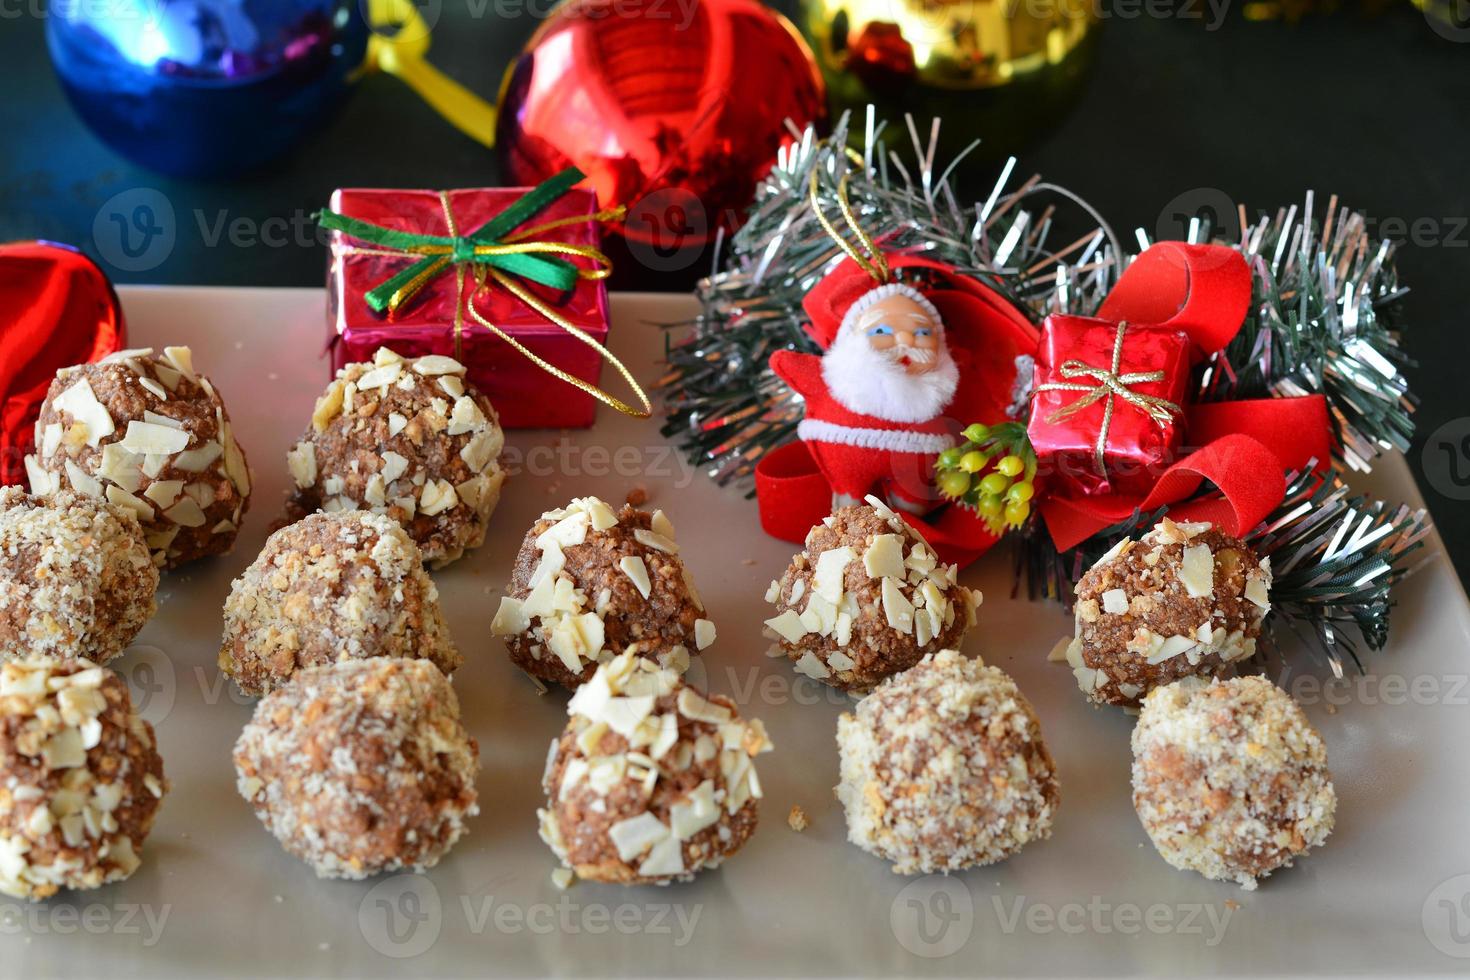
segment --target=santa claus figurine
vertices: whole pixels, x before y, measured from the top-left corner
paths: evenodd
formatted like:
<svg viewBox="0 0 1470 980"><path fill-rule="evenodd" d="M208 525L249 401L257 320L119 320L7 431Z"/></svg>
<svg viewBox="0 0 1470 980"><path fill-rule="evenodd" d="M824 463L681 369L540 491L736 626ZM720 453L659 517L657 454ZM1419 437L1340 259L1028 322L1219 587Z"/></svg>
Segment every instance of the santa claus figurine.
<svg viewBox="0 0 1470 980"><path fill-rule="evenodd" d="M781 350L771 357L771 368L804 399L805 416L797 432L832 489L834 507L849 505L872 493L911 514L927 514L941 502L932 481L935 456L958 442L957 434L972 421L1002 418L1010 400L1016 354L1034 349L1034 328L1012 305L973 279L938 263L912 256L886 255L889 280L877 283L869 271L848 259L813 288L804 305L811 322L807 331L824 351L821 356Z"/></svg>

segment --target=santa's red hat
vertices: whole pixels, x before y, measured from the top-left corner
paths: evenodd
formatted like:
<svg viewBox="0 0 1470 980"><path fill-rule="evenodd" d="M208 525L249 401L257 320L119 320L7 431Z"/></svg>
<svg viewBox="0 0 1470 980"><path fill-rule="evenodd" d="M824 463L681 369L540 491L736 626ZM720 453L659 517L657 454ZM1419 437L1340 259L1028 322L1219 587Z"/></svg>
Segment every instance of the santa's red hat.
<svg viewBox="0 0 1470 980"><path fill-rule="evenodd" d="M850 258L844 260L818 282L804 299L803 306L809 318L806 331L823 350L829 349L846 323L846 317L855 304L861 301L881 285L864 268Z"/></svg>

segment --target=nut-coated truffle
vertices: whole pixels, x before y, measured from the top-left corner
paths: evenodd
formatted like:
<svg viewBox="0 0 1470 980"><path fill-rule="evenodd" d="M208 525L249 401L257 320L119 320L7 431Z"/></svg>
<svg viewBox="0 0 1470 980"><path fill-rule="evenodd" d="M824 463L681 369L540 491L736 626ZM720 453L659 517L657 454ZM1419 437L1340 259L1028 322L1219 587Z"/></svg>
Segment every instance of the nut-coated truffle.
<svg viewBox="0 0 1470 980"><path fill-rule="evenodd" d="M234 583L224 609L224 633L219 659L220 667L247 695L259 696L281 685L300 669L341 660L389 657L426 659L448 675L463 663L440 610L437 588L423 566L419 551L403 529L389 517L358 511L313 514L272 534L257 558Z"/></svg>
<svg viewBox="0 0 1470 980"><path fill-rule="evenodd" d="M803 551L797 554L780 579L772 582L765 597L778 611L766 624L775 643L771 655L789 657L799 672L845 690L865 692L884 679L911 667L927 654L957 647L975 620L981 594L957 583L957 567L943 564L915 531L878 499L869 496L867 504L841 508L809 532Z"/></svg>
<svg viewBox="0 0 1470 980"><path fill-rule="evenodd" d="M755 830L760 789L753 758L772 747L759 720L743 721L728 698L706 696L684 683L678 673L628 651L598 668L590 680L579 688L567 707L571 720L561 736L553 740L543 780L548 805L538 812L541 836L568 869L585 879L626 884L665 883L716 867L741 848Z"/></svg>
<svg viewBox="0 0 1470 980"><path fill-rule="evenodd" d="M1004 860L1029 843L1049 837L1060 798L1055 768L1033 708L1006 673L951 651L942 651L880 684L853 712L841 715L838 727L841 781L835 791L846 813L850 841L863 849L892 863L894 872L905 874L948 872Z"/></svg>
<svg viewBox="0 0 1470 980"><path fill-rule="evenodd" d="M235 746L237 788L285 850L307 863L320 877L358 879L387 871L433 867L466 832L466 820L478 813L475 780L479 769L478 746L461 725L458 702L446 677L427 660L376 658L301 669L286 683L261 699Z"/></svg>
<svg viewBox="0 0 1470 980"><path fill-rule="evenodd" d="M0 489L0 660L44 656L59 659L82 658L104 665L122 653L155 612L159 577L133 510L64 489L46 498L30 495L17 486Z"/></svg>
<svg viewBox="0 0 1470 980"><path fill-rule="evenodd" d="M296 491L288 504L288 517L295 518L314 511L366 510L388 516L401 523L434 568L447 565L483 543L490 518L497 505L504 477L498 461L505 440L496 413L489 400L465 379L466 367L450 357L435 354L409 359L382 347L372 361L345 365L316 402L310 424L286 458Z"/></svg>
<svg viewBox="0 0 1470 980"><path fill-rule="evenodd" d="M1150 690L1186 676L1223 676L1254 654L1265 614L1270 610L1271 567L1240 540L1204 523L1176 523L1166 518L1138 541L1125 538L1083 575L1076 588L1074 638L1064 654L1084 694L1095 703L1135 707Z"/></svg>
<svg viewBox="0 0 1470 980"><path fill-rule="evenodd" d="M715 640L715 632L674 539L674 527L661 510L651 514L626 505L618 513L598 498L586 497L544 514L530 529L517 556L507 592L492 623L492 632L504 638L512 662L533 676L571 689L587 681L601 663L629 650L681 672L688 667L691 654L703 651Z"/></svg>
<svg viewBox="0 0 1470 980"><path fill-rule="evenodd" d="M50 386L36 425L36 452L25 460L32 493L45 496L66 488L128 508L137 515L156 564L170 569L205 556L227 553L232 547L250 499L251 480L246 458L235 437L221 395L207 376L197 373L188 347L167 347L159 354L150 348L120 351L100 361L61 369Z"/></svg>
<svg viewBox="0 0 1470 980"><path fill-rule="evenodd" d="M152 728L134 713L126 683L110 670L87 661L38 659L0 663L0 893L36 902L64 889L91 889L130 877L140 866L142 849L168 787Z"/></svg>
<svg viewBox="0 0 1470 980"><path fill-rule="evenodd" d="M1132 736L1133 803L1146 832L1162 857L1172 866L1254 889L1258 880L1324 843L1334 825L1336 799L1322 739L1290 696L1263 677L1249 676L1227 680L1187 678L1154 690L1146 697Z"/></svg>

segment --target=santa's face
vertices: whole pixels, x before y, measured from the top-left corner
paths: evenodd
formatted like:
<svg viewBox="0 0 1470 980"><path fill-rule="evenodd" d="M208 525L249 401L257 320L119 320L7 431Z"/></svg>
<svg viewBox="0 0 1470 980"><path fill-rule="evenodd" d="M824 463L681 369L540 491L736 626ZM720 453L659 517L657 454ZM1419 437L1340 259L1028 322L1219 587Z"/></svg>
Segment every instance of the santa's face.
<svg viewBox="0 0 1470 980"><path fill-rule="evenodd" d="M877 301L841 329L823 359L823 376L833 396L848 410L898 423L928 422L941 414L955 395L959 371L944 341L943 325L912 298L899 293Z"/></svg>
<svg viewBox="0 0 1470 980"><path fill-rule="evenodd" d="M896 294L874 304L857 319L856 329L866 337L868 345L889 363L897 365L910 375L920 375L932 372L939 365L940 333L942 328L925 309L908 296Z"/></svg>

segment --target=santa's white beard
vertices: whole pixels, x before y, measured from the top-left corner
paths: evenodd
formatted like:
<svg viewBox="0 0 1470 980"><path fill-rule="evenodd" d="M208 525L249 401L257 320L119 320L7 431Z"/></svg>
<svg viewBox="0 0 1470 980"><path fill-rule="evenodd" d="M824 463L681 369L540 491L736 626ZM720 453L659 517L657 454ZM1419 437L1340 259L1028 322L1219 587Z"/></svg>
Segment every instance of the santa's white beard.
<svg viewBox="0 0 1470 980"><path fill-rule="evenodd" d="M822 373L829 390L838 402L851 411L898 423L916 423L928 421L939 415L953 399L958 383L958 368L946 347L942 345L935 351L896 347L881 351L872 348L865 336L843 330L822 358ZM904 356L916 361L932 356L937 364L927 372L915 375L908 373L898 359Z"/></svg>

